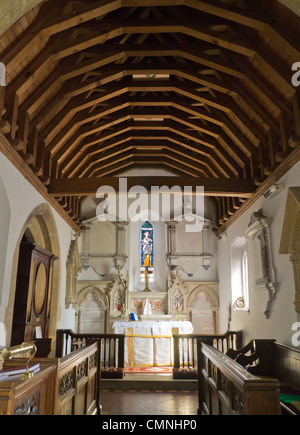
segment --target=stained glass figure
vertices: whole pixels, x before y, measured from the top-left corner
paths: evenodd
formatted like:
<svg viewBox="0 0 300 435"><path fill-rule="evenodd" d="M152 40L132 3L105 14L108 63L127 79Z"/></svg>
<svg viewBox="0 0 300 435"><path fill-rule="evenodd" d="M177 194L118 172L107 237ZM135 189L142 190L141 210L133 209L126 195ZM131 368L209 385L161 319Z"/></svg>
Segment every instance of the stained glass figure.
<svg viewBox="0 0 300 435"><path fill-rule="evenodd" d="M153 266L153 228L151 224L147 221L142 225L141 230L141 267L146 267L152 268Z"/></svg>
<svg viewBox="0 0 300 435"><path fill-rule="evenodd" d="M145 282L146 278L153 282L153 277L154 279L153 272L153 227L149 221L143 223L140 229L140 261L141 281Z"/></svg>

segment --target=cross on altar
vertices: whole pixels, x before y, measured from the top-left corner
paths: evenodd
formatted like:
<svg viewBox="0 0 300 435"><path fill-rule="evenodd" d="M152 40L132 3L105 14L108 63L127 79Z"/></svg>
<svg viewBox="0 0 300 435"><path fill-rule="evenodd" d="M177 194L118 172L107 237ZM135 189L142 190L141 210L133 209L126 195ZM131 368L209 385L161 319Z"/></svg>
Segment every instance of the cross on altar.
<svg viewBox="0 0 300 435"><path fill-rule="evenodd" d="M145 289L142 291L147 292L151 292L151 291L148 286L149 286L149 274L151 274L154 272L150 271L149 272L148 266L145 266L145 268L144 272L142 272L145 276Z"/></svg>

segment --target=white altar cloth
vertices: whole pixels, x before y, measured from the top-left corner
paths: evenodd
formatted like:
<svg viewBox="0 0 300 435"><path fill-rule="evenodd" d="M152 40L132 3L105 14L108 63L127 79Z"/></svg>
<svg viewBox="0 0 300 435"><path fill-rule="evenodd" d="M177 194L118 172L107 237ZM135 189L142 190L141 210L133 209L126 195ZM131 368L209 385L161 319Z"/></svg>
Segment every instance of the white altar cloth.
<svg viewBox="0 0 300 435"><path fill-rule="evenodd" d="M126 335L125 340L125 366L166 366L173 365L173 342L172 333L185 334L189 334L193 332L193 327L190 321L150 321L134 322L118 321L113 324L114 333Z"/></svg>

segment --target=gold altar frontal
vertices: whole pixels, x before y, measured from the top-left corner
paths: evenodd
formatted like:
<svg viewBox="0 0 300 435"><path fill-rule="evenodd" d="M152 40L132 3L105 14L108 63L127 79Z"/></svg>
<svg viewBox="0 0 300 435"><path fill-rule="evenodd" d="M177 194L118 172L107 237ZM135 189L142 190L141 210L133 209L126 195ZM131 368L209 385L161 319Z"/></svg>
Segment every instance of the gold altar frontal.
<svg viewBox="0 0 300 435"><path fill-rule="evenodd" d="M113 326L114 332L118 334L125 334L125 367L131 367L138 366L142 367L157 366L168 366L173 365L174 358L173 349L173 340L172 335L176 333L187 334L193 332L193 328L191 323L186 321L153 321L131 322L125 322L115 322Z"/></svg>

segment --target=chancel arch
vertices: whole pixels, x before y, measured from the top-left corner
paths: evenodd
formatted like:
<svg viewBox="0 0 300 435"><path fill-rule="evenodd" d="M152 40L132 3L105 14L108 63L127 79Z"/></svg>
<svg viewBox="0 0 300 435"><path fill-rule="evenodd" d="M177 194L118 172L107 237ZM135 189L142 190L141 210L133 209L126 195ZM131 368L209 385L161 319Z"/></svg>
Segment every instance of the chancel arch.
<svg viewBox="0 0 300 435"><path fill-rule="evenodd" d="M55 260L53 263L51 271L51 301L48 301L49 313L49 320L47 328L48 331L47 336L52 339L52 348L54 348L54 344L56 333L58 317L60 273L60 248L58 232L54 217L48 204L42 203L33 210L26 220L19 235L13 257L13 261L9 300L8 307L6 311L5 324L8 342L10 342L12 337L12 333L14 309L16 294L16 289L18 273L19 260L22 261L20 257L20 249L22 241L26 241L52 253Z"/></svg>
<svg viewBox="0 0 300 435"><path fill-rule="evenodd" d="M219 329L219 303L218 298L215 293L213 289L208 286L200 285L195 288L189 295L187 302L187 308L189 313L190 319L193 325L194 333L201 334L214 334L218 333Z"/></svg>

